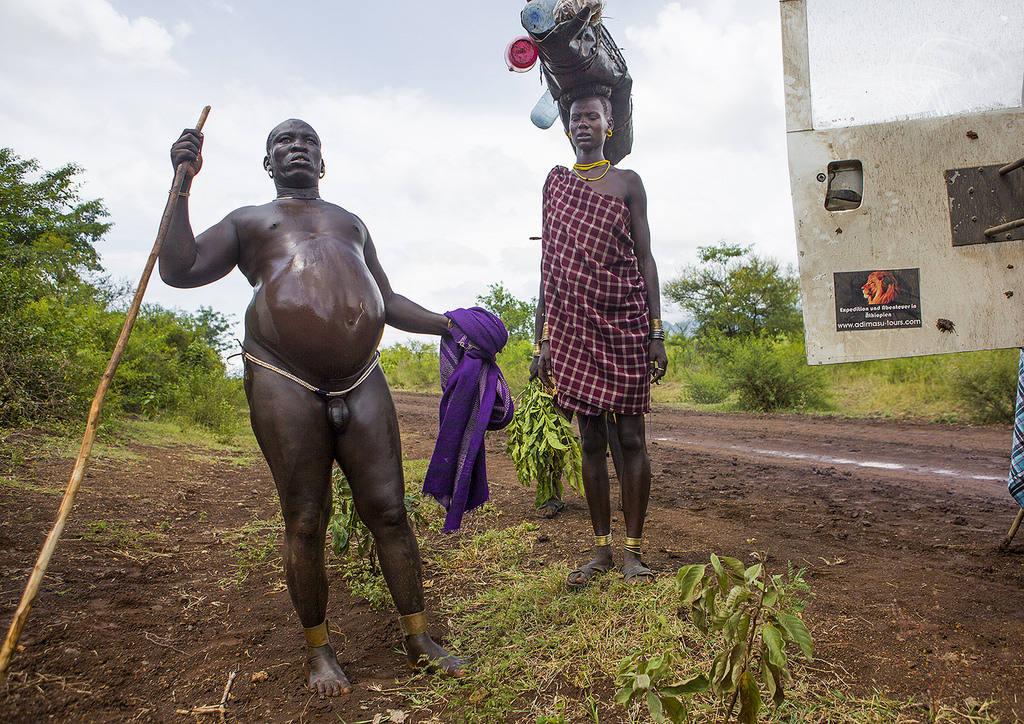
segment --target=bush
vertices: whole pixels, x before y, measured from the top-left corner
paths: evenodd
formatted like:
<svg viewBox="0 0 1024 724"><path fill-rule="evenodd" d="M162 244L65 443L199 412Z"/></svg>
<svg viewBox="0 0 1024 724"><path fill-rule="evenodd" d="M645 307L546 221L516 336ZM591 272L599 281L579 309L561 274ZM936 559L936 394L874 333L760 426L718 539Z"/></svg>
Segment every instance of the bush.
<svg viewBox="0 0 1024 724"><path fill-rule="evenodd" d="M530 340L516 340L510 339L506 346L497 356L497 363L511 391L523 390L529 382L529 368L532 360L533 344Z"/></svg>
<svg viewBox="0 0 1024 724"><path fill-rule="evenodd" d="M20 161L10 149L0 149L0 347L0 426L60 423L84 419L124 324L128 287L116 288L101 278L102 270L95 246L110 226L100 221L107 215L100 201L82 201L74 178L81 170L72 165L50 172L41 172L35 161ZM122 412L175 415L226 434L240 415L240 385L226 380L220 354L230 322L225 316L208 308L192 315L148 305L142 309L106 401L105 413L109 416Z"/></svg>
<svg viewBox="0 0 1024 724"><path fill-rule="evenodd" d="M738 405L743 409L762 411L774 411L788 409L824 408L827 404L826 383L820 371L807 365L802 341L793 341L753 337L728 347L726 370L733 386L739 393Z"/></svg>
<svg viewBox="0 0 1024 724"><path fill-rule="evenodd" d="M683 374L684 392L686 398L695 403L702 404L716 404L725 401L733 390L728 380L718 373L708 369L689 370Z"/></svg>
<svg viewBox="0 0 1024 724"><path fill-rule="evenodd" d="M1011 423L1014 418L1018 372L1019 351L1015 349L960 354L954 366L953 377L949 382L953 396L964 406L966 413L971 421L984 424L993 423Z"/></svg>
<svg viewBox="0 0 1024 724"><path fill-rule="evenodd" d="M437 344L429 344L417 341L411 341L407 344L397 343L380 350L381 356L380 363L390 386L396 389L435 392L440 389L439 354Z"/></svg>
<svg viewBox="0 0 1024 724"><path fill-rule="evenodd" d="M232 440L242 426L246 416L247 404L241 378L228 378L220 374L213 373L193 377L185 381L179 388L177 396L176 413L179 420L186 424L197 425L213 431L217 440L223 443Z"/></svg>

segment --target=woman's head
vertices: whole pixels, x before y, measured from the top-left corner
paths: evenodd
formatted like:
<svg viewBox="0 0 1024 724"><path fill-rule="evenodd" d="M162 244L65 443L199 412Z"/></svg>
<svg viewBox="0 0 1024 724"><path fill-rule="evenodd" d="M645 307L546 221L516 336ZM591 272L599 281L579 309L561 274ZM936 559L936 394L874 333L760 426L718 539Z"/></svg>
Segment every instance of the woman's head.
<svg viewBox="0 0 1024 724"><path fill-rule="evenodd" d="M584 151L602 147L607 138L612 135L614 122L611 112L611 102L607 96L600 94L590 94L577 97L571 103L568 116L570 139L577 150Z"/></svg>

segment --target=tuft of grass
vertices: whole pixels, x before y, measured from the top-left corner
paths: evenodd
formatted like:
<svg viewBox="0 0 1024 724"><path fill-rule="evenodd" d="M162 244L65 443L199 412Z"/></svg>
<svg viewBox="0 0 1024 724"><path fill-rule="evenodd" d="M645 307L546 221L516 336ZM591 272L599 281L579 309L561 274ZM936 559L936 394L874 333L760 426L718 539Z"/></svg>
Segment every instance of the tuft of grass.
<svg viewBox="0 0 1024 724"><path fill-rule="evenodd" d="M140 531L137 526L129 522L118 521L108 522L104 520L97 520L86 524L84 532L78 534L81 539L103 542L118 550L124 552L144 550L145 543L158 537L157 533Z"/></svg>
<svg viewBox="0 0 1024 724"><path fill-rule="evenodd" d="M0 476L0 486L5 487L15 488L28 491L42 493L47 495L62 496L65 491L60 489L36 485L19 480L13 476Z"/></svg>
<svg viewBox="0 0 1024 724"><path fill-rule="evenodd" d="M214 534L223 544L232 546L232 553L236 566L233 578L225 578L220 581L221 585L233 584L239 587L246 581L250 574L263 567L272 565L280 559L278 552L278 540L284 528L283 519L279 513L269 520L253 520L238 528L218 531Z"/></svg>

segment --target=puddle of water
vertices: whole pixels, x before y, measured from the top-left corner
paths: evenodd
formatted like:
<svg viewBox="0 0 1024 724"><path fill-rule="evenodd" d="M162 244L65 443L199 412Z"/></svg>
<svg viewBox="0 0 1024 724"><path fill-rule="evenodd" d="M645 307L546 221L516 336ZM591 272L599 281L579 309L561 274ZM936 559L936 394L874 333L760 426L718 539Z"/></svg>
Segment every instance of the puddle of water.
<svg viewBox="0 0 1024 724"><path fill-rule="evenodd" d="M1006 477L977 474L948 469L908 465L888 462L856 459L746 447L737 445L729 445L728 449L739 452L750 453L767 457L774 457L809 461L832 465L843 465L896 471L901 470L940 476L962 478L974 480L1004 482ZM702 448L707 447L697 442L668 437L655 437L651 440L675 443Z"/></svg>

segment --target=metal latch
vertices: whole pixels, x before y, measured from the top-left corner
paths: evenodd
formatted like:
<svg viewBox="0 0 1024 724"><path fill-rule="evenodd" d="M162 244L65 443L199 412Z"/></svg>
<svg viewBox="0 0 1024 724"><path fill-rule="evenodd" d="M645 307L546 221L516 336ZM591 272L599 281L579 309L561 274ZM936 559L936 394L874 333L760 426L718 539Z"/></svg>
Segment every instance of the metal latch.
<svg viewBox="0 0 1024 724"><path fill-rule="evenodd" d="M1024 173L1011 173L1024 167L1024 158L1008 164L948 170L944 174L947 185L952 243L953 247L1024 239L1024 194Z"/></svg>

